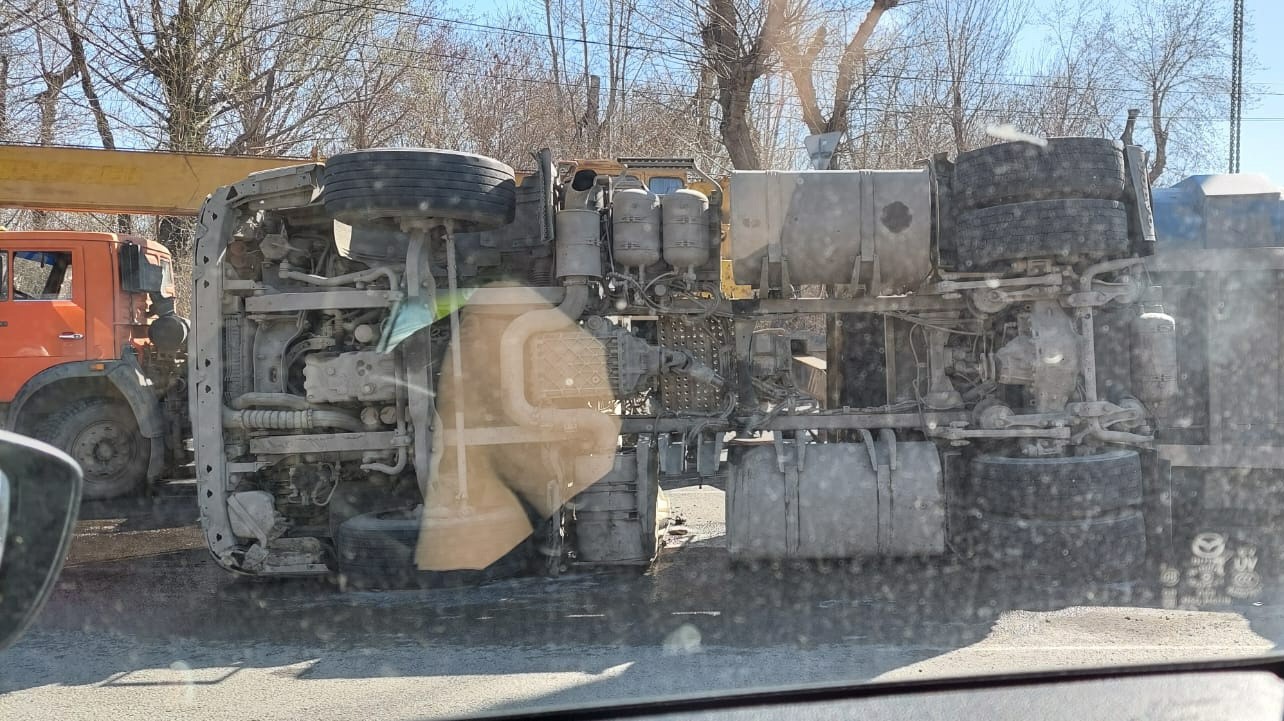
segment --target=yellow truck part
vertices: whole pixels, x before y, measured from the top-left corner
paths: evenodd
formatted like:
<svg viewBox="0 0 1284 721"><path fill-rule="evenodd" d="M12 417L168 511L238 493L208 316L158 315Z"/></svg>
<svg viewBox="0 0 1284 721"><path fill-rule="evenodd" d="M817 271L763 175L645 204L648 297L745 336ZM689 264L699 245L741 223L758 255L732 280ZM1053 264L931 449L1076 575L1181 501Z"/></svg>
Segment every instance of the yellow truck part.
<svg viewBox="0 0 1284 721"><path fill-rule="evenodd" d="M0 207L8 207L58 211L195 216L209 192L218 187L238 182L253 172L317 161L313 159L140 151L102 150L79 148L0 145Z"/></svg>

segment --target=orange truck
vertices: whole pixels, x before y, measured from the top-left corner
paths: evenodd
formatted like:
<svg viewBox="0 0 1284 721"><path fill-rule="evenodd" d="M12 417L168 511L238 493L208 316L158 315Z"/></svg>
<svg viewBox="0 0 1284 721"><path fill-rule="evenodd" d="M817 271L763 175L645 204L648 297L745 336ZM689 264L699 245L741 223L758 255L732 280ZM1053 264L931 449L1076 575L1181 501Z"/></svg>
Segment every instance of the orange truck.
<svg viewBox="0 0 1284 721"><path fill-rule="evenodd" d="M0 233L0 420L2 427L42 439L68 452L85 470L84 497L98 500L128 494L190 462L185 359L189 322L176 313L173 257L162 244L142 238L106 232L37 231ZM51 210L194 216L210 189L239 180L256 171L304 162L297 159L108 151L73 148L0 146L0 207Z"/></svg>
<svg viewBox="0 0 1284 721"><path fill-rule="evenodd" d="M185 461L182 439L187 436L184 357L188 325L174 310L174 279L171 255L159 242L111 233L37 231L0 233L0 408L4 409L5 426L46 441L68 452L84 468L86 498L109 498L137 490L145 479L156 480Z"/></svg>

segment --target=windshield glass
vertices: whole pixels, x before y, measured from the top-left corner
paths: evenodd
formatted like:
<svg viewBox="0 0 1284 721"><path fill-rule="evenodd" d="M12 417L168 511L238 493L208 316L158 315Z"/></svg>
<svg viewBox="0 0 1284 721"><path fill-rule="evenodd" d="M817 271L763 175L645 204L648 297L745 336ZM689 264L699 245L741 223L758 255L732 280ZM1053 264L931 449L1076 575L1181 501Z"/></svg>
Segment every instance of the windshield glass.
<svg viewBox="0 0 1284 721"><path fill-rule="evenodd" d="M1284 10L1232 0L710 0L563 0L506 5L455 0L51 4L1 8L7 94L0 98L0 224L0 410L6 427L63 449L85 473L76 537L47 608L4 658L0 717L133 718L143 709L195 719L420 718L816 683L884 681L1273 654L1284 637L1284 370L1283 160L1275 149L1284 106L1274 75ZM115 303L111 233L155 239L170 250L143 344Z"/></svg>

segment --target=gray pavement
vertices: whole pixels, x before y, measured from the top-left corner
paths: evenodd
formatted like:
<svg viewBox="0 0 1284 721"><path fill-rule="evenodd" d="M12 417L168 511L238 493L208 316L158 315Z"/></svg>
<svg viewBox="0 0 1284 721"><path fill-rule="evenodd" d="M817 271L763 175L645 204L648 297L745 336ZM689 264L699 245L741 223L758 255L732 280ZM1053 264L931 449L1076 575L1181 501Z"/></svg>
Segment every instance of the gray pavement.
<svg viewBox="0 0 1284 721"><path fill-rule="evenodd" d="M0 657L0 718L121 719L182 718L255 719L428 718L510 708L600 702L660 695L832 681L915 678L1041 668L1253 655L1269 651L1284 634L1284 606L1267 602L1211 612L1159 609L1150 590L1133 586L1074 588L1013 577L988 576L938 561L737 568L727 562L722 544L722 495L716 489L680 489L670 493L674 514L682 519L659 562L649 571L593 571L560 577L512 579L475 588L345 593L322 581L259 581L229 577L209 562L195 525L190 487L173 486L156 498L86 507L71 558L52 601L29 636Z"/></svg>

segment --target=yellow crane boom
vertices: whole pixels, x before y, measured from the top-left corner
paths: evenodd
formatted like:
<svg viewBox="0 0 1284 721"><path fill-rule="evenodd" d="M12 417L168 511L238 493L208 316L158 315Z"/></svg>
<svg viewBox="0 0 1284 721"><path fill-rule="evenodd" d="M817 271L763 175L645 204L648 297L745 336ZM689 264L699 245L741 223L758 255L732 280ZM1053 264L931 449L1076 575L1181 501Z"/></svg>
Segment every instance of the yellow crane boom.
<svg viewBox="0 0 1284 721"><path fill-rule="evenodd" d="M238 182L251 173L269 169L314 162L310 159L257 156L245 156L10 145L0 145L0 207L62 211L195 216L207 194L216 188Z"/></svg>

